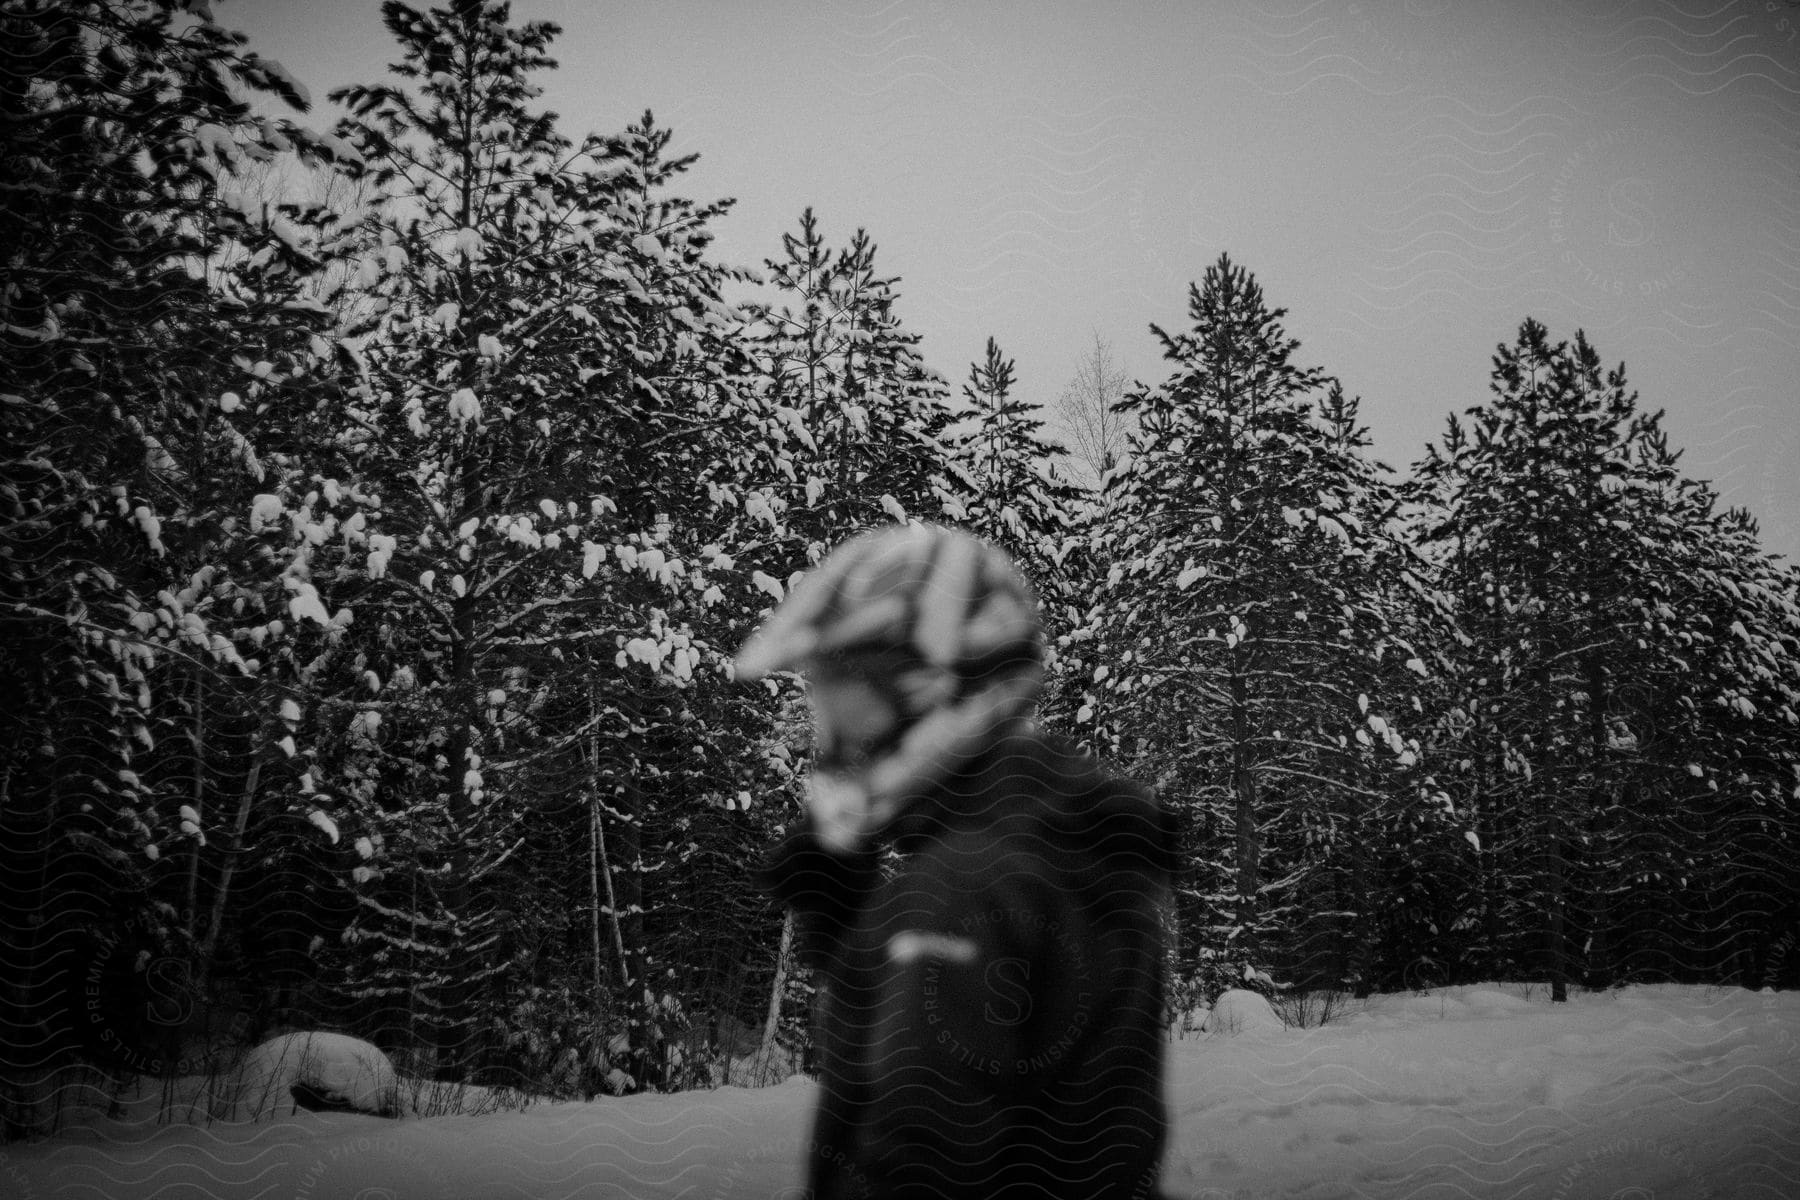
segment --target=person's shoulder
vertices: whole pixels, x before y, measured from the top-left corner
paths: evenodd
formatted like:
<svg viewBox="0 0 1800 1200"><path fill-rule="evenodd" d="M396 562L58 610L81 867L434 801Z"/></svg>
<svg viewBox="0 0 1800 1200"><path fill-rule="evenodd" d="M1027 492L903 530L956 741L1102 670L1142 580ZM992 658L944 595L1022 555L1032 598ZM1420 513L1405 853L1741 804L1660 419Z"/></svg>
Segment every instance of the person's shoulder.
<svg viewBox="0 0 1800 1200"><path fill-rule="evenodd" d="M1035 818L1098 858L1131 860L1160 875L1172 872L1175 856L1175 825L1149 788L1110 768L1066 738L1034 729L1014 738L1000 748L1007 771L1027 778Z"/></svg>
<svg viewBox="0 0 1800 1200"><path fill-rule="evenodd" d="M1095 804L1119 804L1138 809L1154 809L1157 804L1150 789L1113 769L1066 737L1035 728L1020 731L1003 741L997 749L996 764L1006 774L1028 780L1036 790L1056 807L1077 811L1088 811Z"/></svg>

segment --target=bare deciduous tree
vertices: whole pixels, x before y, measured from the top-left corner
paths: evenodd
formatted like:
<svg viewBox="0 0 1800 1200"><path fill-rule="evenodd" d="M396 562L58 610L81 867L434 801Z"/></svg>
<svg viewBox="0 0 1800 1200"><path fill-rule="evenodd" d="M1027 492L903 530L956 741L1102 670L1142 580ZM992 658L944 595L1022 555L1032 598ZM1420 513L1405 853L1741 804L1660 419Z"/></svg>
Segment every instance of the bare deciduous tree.
<svg viewBox="0 0 1800 1200"><path fill-rule="evenodd" d="M1115 410L1127 382L1125 370L1117 364L1112 346L1095 331L1091 350L1085 353L1068 384L1052 406L1053 425L1066 445L1071 476L1089 490L1097 490L1105 472L1117 466L1125 456L1127 435L1132 426L1132 418Z"/></svg>

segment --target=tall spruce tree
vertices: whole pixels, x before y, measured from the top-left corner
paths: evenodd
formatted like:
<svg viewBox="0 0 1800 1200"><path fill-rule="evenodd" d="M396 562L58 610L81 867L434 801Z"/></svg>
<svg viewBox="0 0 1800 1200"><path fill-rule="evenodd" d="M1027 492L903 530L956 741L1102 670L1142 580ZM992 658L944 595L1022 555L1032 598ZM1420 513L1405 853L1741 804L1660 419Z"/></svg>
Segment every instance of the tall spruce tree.
<svg viewBox="0 0 1800 1200"><path fill-rule="evenodd" d="M1501 347L1494 358L1493 405L1472 412L1473 434L1456 461L1457 485L1446 519L1430 536L1458 542L1456 586L1466 630L1479 647L1469 665L1468 712L1473 746L1471 804L1485 805L1479 835L1502 891L1483 900L1486 925L1499 940L1516 940L1510 931L1523 927L1538 945L1494 946L1493 952L1546 975L1558 1000L1565 997L1568 978L1568 858L1579 818L1573 795L1582 785L1583 723L1567 703L1578 667L1564 657L1582 643L1578 629L1600 615L1589 610L1597 586L1584 568L1603 559L1597 481L1628 412L1621 393L1603 424L1580 412L1587 399L1565 346L1551 346L1543 326L1527 321L1515 345Z"/></svg>
<svg viewBox="0 0 1800 1200"><path fill-rule="evenodd" d="M782 478L769 481L768 503L793 552L790 570L806 569L837 541L863 528L907 518L941 519L968 496L967 484L947 474L941 436L953 419L942 379L919 357L919 336L904 329L896 309L898 280L877 274L874 241L860 228L841 251L830 250L810 208L801 215L799 232L783 235L783 257L766 263L773 298L760 306L760 351L775 410L790 427L796 446L780 460Z"/></svg>
<svg viewBox="0 0 1800 1200"><path fill-rule="evenodd" d="M1557 1000L1574 979L1597 983L1635 974L1685 974L1711 963L1725 920L1704 892L1706 878L1733 877L1730 804L1767 805L1780 793L1780 769L1742 773L1741 788L1716 801L1719 745L1701 731L1761 712L1745 692L1753 689L1781 711L1786 660L1780 603L1739 621L1742 636L1722 637L1749 594L1779 595L1744 586L1759 574L1758 557L1717 513L1709 490L1680 478L1656 414L1640 413L1622 366L1606 372L1585 336L1553 344L1542 324L1529 320L1495 354L1491 402L1470 410L1469 433L1456 421L1417 472L1433 515L1423 529L1467 641L1456 659L1448 750L1459 764L1457 789L1478 826L1482 864L1470 909L1485 932L1481 953L1491 971L1527 970L1547 979ZM1714 849L1715 873L1695 867L1700 846Z"/></svg>
<svg viewBox="0 0 1800 1200"><path fill-rule="evenodd" d="M989 337L983 361L972 364L962 393L973 411L946 431L947 448L972 494L956 516L967 528L1008 552L1035 589L1052 642L1071 626L1073 597L1068 593L1064 557L1074 539L1076 515L1085 497L1081 489L1061 478L1054 461L1058 448L1043 435L1044 423L1035 409L1015 394L1014 364Z"/></svg>
<svg viewBox="0 0 1800 1200"><path fill-rule="evenodd" d="M382 16L402 48L394 85L346 88L344 138L359 147L382 194L365 219L361 343L368 370L351 415L370 488L363 655L372 693L320 721L355 741L358 785L344 796L359 829L358 918L344 973L371 1021L403 1025L435 1047L437 1069L449 1079L517 1063L515 1039L501 1016L516 1000L580 1011L591 1064L606 1021L623 1022L630 1051L613 1068L639 1082L655 1074L667 1013L679 1006L662 985L648 880L654 877L663 831L742 791L735 741L695 721L696 681L721 686L727 647L709 647L694 632L721 595L748 592L709 526L722 497L702 484L733 456L722 432L748 405L734 318L718 293L731 274L706 260L707 224L724 209L670 198L666 187L692 160L668 157L669 135L647 116L622 135L570 143L532 102L556 27L542 22L513 25L507 4L467 2L425 12L389 2ZM563 930L567 948L545 958L533 922L568 905L536 870L571 842L591 846L590 924Z"/></svg>
<svg viewBox="0 0 1800 1200"><path fill-rule="evenodd" d="M1325 376L1291 362L1297 348L1251 274L1223 256L1189 292L1189 328L1173 334L1154 327L1173 372L1159 388L1133 390L1123 404L1139 423L1102 537L1109 570L1085 652L1093 663L1090 693L1078 717L1099 726L1099 742L1154 782L1184 821L1193 875L1178 892L1179 973L1214 986L1247 970L1273 967L1311 975L1367 969L1317 962L1289 931L1319 876L1322 846L1347 846L1358 817L1371 823L1386 792L1367 781L1370 767L1412 766L1419 747L1401 733L1411 694L1376 686L1417 655L1399 641L1386 607L1393 591L1371 587L1361 575L1403 571L1405 560L1383 522L1385 503L1350 434L1354 416L1340 403L1335 431L1318 417ZM1332 886L1334 910L1356 916L1347 887ZM1365 765L1356 751L1364 745L1380 752Z"/></svg>
<svg viewBox="0 0 1800 1200"><path fill-rule="evenodd" d="M232 174L287 150L316 155L320 143L287 120L255 115L253 96L304 108L306 95L286 74L211 20L203 5L161 0L103 0L43 5L16 0L0 6L0 112L8 179L0 194L1 309L0 442L5 448L0 603L8 633L0 653L5 801L0 807L0 886L15 917L0 936L5 1043L0 1079L9 1133L39 1125L46 1073L72 1054L130 1073L176 1066L181 1028L203 998L230 878L229 799L244 788L281 725L267 677L269 605L283 603L283 560L265 560L241 532L250 494L287 483L263 435L270 407L307 406L317 367L319 318L295 299L295 282L314 269L308 212L244 202ZM105 1009L76 1020L87 977L105 979Z"/></svg>

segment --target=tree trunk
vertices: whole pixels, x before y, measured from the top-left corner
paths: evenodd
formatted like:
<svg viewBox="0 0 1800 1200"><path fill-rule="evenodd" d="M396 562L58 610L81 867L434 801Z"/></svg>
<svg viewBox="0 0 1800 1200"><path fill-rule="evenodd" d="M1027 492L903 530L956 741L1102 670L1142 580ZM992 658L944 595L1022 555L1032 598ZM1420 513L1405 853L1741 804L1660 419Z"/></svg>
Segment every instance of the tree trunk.
<svg viewBox="0 0 1800 1200"><path fill-rule="evenodd" d="M203 994L212 973L235 870L260 779L262 761L260 753L250 763L241 793L230 839L226 847L206 929L197 956L196 990Z"/></svg>
<svg viewBox="0 0 1800 1200"><path fill-rule="evenodd" d="M1482 747L1478 761L1480 772L1475 779L1471 801L1474 828L1482 847L1478 855L1481 865L1478 878L1486 961L1482 969L1492 973L1510 965L1513 959L1513 944L1506 939L1501 924L1501 909L1511 887L1518 852L1516 839L1508 848L1505 860L1501 858L1501 804L1488 798L1500 795L1506 785L1503 756L1493 745L1492 726L1484 724L1482 737L1489 745Z"/></svg>
<svg viewBox="0 0 1800 1200"><path fill-rule="evenodd" d="M644 801L641 787L628 775L619 784L621 819L617 851L625 874L613 903L613 920L622 974L629 976L627 1004L639 1012L632 1026L638 1032L632 1044L642 1068L640 1083L644 1083L644 1076L659 1071L660 1052L656 1003L651 986L655 976L645 933L644 892L645 872L642 855Z"/></svg>
<svg viewBox="0 0 1800 1200"><path fill-rule="evenodd" d="M1248 725L1243 677L1234 671L1231 681L1232 770L1235 805L1236 859L1238 904L1237 920L1240 927L1240 948L1248 961L1261 951L1256 929L1259 881L1260 840L1258 835L1255 778L1248 759Z"/></svg>
<svg viewBox="0 0 1800 1200"><path fill-rule="evenodd" d="M445 967L449 982L440 995L440 1078L454 1082L464 1080L474 991L467 982L477 965L467 950L467 942L479 936L475 899L470 880L476 859L472 833L480 813L466 780L475 746L479 719L477 682L481 664L477 641L478 587L470 582L464 595L451 602L451 647L447 685L451 729L445 749L446 764L441 780L449 829L441 904L450 925ZM470 455L464 460L461 486L464 505L472 505L477 480ZM468 563L468 578L477 579L482 565L479 546ZM442 1071L444 1053L455 1050L447 1073Z"/></svg>
<svg viewBox="0 0 1800 1200"><path fill-rule="evenodd" d="M1612 756L1605 714L1613 701L1599 656L1591 654L1587 662L1592 783L1588 831L1589 857L1583 873L1588 885L1583 907L1588 932L1583 951L1583 980L1591 989L1610 985L1615 967L1611 951L1614 904L1622 882L1616 875L1619 842L1614 833L1621 811L1611 801ZM1632 787L1628 778L1621 788L1621 803Z"/></svg>
<svg viewBox="0 0 1800 1200"><path fill-rule="evenodd" d="M1564 907L1565 895L1562 825L1557 796L1540 794L1540 833L1543 845L1543 859L1539 898L1546 916L1543 932L1547 974L1553 1002L1565 1002L1567 998L1567 951Z"/></svg>
<svg viewBox="0 0 1800 1200"><path fill-rule="evenodd" d="M600 877L604 888L605 902L616 959L620 990L628 990L632 980L629 957L626 950L612 870L608 855L604 826L597 802L593 810L593 835Z"/></svg>
<svg viewBox="0 0 1800 1200"><path fill-rule="evenodd" d="M1347 912L1348 971L1353 994L1358 1000L1371 994L1374 969L1372 950L1375 935L1370 928L1371 913L1368 898L1369 885L1367 868L1366 837L1362 812L1356 807L1366 802L1354 797L1347 830L1348 844L1345 851L1349 858L1349 894L1343 898L1342 908ZM1358 784L1364 783L1361 771L1356 771L1352 777Z"/></svg>
<svg viewBox="0 0 1800 1200"><path fill-rule="evenodd" d="M599 952L599 828L599 796L590 794L587 803L587 900L589 904L589 933L590 953L594 962L594 1013L597 1028L599 1015L607 1010L607 968L604 955ZM612 880L607 880L609 892Z"/></svg>
<svg viewBox="0 0 1800 1200"><path fill-rule="evenodd" d="M604 892L604 908L615 953L619 987L622 993L628 989L631 976L619 914L612 870L609 859L600 794L601 764L602 760L598 728L599 702L596 689L589 684L589 718L596 723L587 740L586 750L590 780L590 895L594 898L591 933L596 999L598 1006L602 989L602 955L600 945L600 891Z"/></svg>
<svg viewBox="0 0 1800 1200"><path fill-rule="evenodd" d="M191 804L196 816L196 828L202 828L200 820L204 815L205 764L206 738L203 677L196 671L193 689L193 726L190 734L193 750L193 779ZM189 946L192 947L198 921L198 883L201 859L201 841L198 833L191 838L185 890L185 901L183 913L184 929Z"/></svg>
<svg viewBox="0 0 1800 1200"><path fill-rule="evenodd" d="M788 975L788 967L794 931L793 909L789 908L785 913L767 1011L761 1039L757 1054L758 1075L766 1071L774 1053L781 1012L782 998Z"/></svg>
<svg viewBox="0 0 1800 1200"><path fill-rule="evenodd" d="M450 832L441 897L449 928L444 965L449 983L440 991L437 1034L438 1078L457 1083L467 1079L473 1045L475 992L470 980L478 966L468 944L481 936L478 902L470 883L476 858L472 835L479 813L466 781L479 724L478 678L483 662L477 632L484 552L479 524L467 545L466 592L451 601L451 651L447 683L451 728L446 748L445 795ZM479 353L480 305L473 268L465 255L455 273L455 297L465 318L458 327L457 383L471 390L482 385ZM465 432L452 454L457 478L453 522L488 514L487 471L473 436ZM459 218L462 228L476 228L475 179L480 168L466 111L460 136ZM462 49L472 60L473 50L465 44Z"/></svg>

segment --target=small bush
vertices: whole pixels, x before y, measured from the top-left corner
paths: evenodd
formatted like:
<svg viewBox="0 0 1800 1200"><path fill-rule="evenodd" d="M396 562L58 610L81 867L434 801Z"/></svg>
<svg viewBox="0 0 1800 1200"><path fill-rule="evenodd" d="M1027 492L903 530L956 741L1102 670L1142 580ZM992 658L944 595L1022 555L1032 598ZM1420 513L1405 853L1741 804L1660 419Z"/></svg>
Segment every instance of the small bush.
<svg viewBox="0 0 1800 1200"><path fill-rule="evenodd" d="M503 1112L523 1111L535 1100L531 1094L509 1086L490 1086L402 1076L399 1081L402 1113L419 1117L432 1117L450 1115L482 1116Z"/></svg>
<svg viewBox="0 0 1800 1200"><path fill-rule="evenodd" d="M1349 992L1334 988L1323 988L1302 992L1278 992L1269 996L1270 1004L1287 1027L1304 1029L1322 1026L1343 1017L1355 1003L1353 995Z"/></svg>

